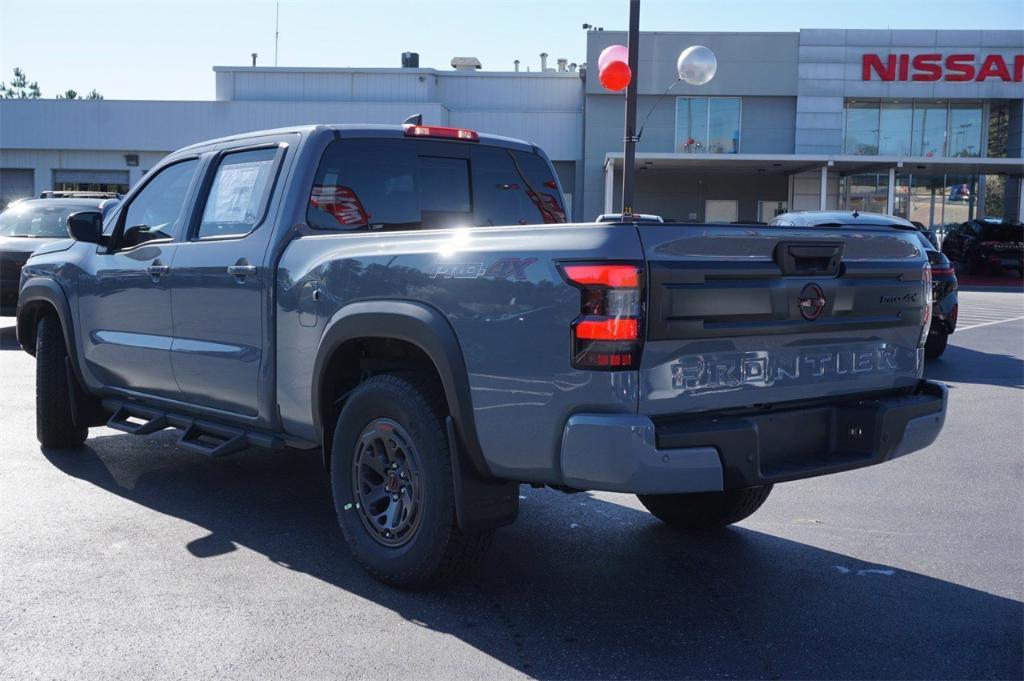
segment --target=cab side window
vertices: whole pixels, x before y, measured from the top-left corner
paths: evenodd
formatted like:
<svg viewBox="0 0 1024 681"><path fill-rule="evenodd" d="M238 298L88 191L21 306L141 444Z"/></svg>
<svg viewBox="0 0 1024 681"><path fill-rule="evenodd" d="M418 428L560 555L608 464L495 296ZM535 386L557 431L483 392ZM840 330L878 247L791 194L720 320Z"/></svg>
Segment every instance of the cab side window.
<svg viewBox="0 0 1024 681"><path fill-rule="evenodd" d="M307 222L314 228L332 230L408 230L420 228L421 218L416 167L416 156L412 145L402 140L372 140L352 139L333 141L325 151L315 177L307 211Z"/></svg>
<svg viewBox="0 0 1024 681"><path fill-rule="evenodd" d="M566 222L566 212L560 201L558 187L548 166L541 157L535 154L505 148L484 146L473 149L472 156L475 224L483 226L499 226L562 223Z"/></svg>
<svg viewBox="0 0 1024 681"><path fill-rule="evenodd" d="M549 164L538 154L506 148L424 140L370 139L343 139L331 143L324 152L312 187L307 213L307 224L319 230L408 230L445 228L465 226L522 225L566 222L566 212Z"/></svg>
<svg viewBox="0 0 1024 681"><path fill-rule="evenodd" d="M207 196L204 211L197 235L201 239L244 236L253 230L262 219L266 206L278 148L273 147L226 154L220 161L211 187Z"/></svg>
<svg viewBox="0 0 1024 681"><path fill-rule="evenodd" d="M190 159L166 167L153 177L133 199L124 212L123 226L118 243L121 248L128 248L157 239L172 239L181 234L185 219L184 208L189 189L199 164L198 159Z"/></svg>

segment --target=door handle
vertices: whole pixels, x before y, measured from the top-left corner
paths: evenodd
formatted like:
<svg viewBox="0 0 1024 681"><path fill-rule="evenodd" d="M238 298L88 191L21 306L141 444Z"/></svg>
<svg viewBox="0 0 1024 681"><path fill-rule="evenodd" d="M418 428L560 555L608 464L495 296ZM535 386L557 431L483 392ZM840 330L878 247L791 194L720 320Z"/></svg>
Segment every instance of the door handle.
<svg viewBox="0 0 1024 681"><path fill-rule="evenodd" d="M227 267L227 272L234 276L243 277L257 273L257 267L253 265L243 265L237 264L235 265L231 265Z"/></svg>
<svg viewBox="0 0 1024 681"><path fill-rule="evenodd" d="M146 270L148 274L154 277L158 277L165 274L169 271L169 266L161 264L157 261L147 267Z"/></svg>

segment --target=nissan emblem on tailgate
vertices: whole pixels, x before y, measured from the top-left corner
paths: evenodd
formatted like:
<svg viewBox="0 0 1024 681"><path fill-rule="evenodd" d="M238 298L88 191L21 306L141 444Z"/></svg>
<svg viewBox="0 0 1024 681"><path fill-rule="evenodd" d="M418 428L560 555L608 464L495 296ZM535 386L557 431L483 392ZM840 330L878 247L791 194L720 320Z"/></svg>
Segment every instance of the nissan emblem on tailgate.
<svg viewBox="0 0 1024 681"><path fill-rule="evenodd" d="M820 316L824 310L826 305L826 300L823 291L819 285L811 283L806 285L802 290L798 300L798 304L801 315L808 321L816 320Z"/></svg>

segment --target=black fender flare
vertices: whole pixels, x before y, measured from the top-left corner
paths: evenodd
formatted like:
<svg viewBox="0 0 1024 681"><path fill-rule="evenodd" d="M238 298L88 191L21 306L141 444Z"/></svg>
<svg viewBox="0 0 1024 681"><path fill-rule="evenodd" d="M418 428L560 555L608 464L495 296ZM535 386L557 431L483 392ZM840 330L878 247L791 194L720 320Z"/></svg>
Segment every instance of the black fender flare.
<svg viewBox="0 0 1024 681"><path fill-rule="evenodd" d="M20 289L17 314L16 330L19 343L24 350L33 356L35 352L34 344L36 329L39 319L38 304L47 304L54 309L61 323L69 358L78 380L82 382L82 374L78 359L77 347L74 342L74 325L70 307L67 297L60 285L52 278L38 276L28 279Z"/></svg>
<svg viewBox="0 0 1024 681"><path fill-rule="evenodd" d="M17 337L22 349L34 356L36 331L42 309L54 310L60 322L67 352L68 383L72 401L73 419L80 426L87 427L103 425L109 416L102 408L98 399L88 392L79 360L70 306L63 290L56 281L48 277L34 277L27 280L20 290L16 326Z"/></svg>
<svg viewBox="0 0 1024 681"><path fill-rule="evenodd" d="M432 361L442 382L450 414L453 420L459 448L473 472L484 479L492 479L493 475L485 459L478 439L472 407L469 383L463 354L454 330L442 313L430 306L417 302L401 300L374 300L350 303L335 313L328 323L320 343L315 361L311 391L312 417L317 432L323 432L321 394L324 370L333 353L347 341L363 338L392 338L410 343L421 349Z"/></svg>

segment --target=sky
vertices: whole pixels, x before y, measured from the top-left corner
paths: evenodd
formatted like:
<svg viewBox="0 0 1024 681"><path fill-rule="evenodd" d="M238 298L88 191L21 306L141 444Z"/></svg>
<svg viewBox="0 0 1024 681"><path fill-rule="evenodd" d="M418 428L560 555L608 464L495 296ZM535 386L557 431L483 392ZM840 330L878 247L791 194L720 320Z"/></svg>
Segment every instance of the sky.
<svg viewBox="0 0 1024 681"><path fill-rule="evenodd" d="M38 82L45 98L70 88L84 94L94 88L110 99L209 100L215 98L212 65L248 65L251 52L258 52L258 66L274 65L275 2L271 0L89 1L0 0L0 81L9 82L13 67L21 67L30 79ZM403 51L419 52L421 66L447 70L452 56L476 56L487 70L511 70L515 58L536 69L541 51L579 63L585 60L584 22L623 31L628 25L628 0L404 0L281 0L278 65L314 67L398 67ZM642 0L641 29L669 31L787 31L806 28L1024 29L1024 0Z"/></svg>

